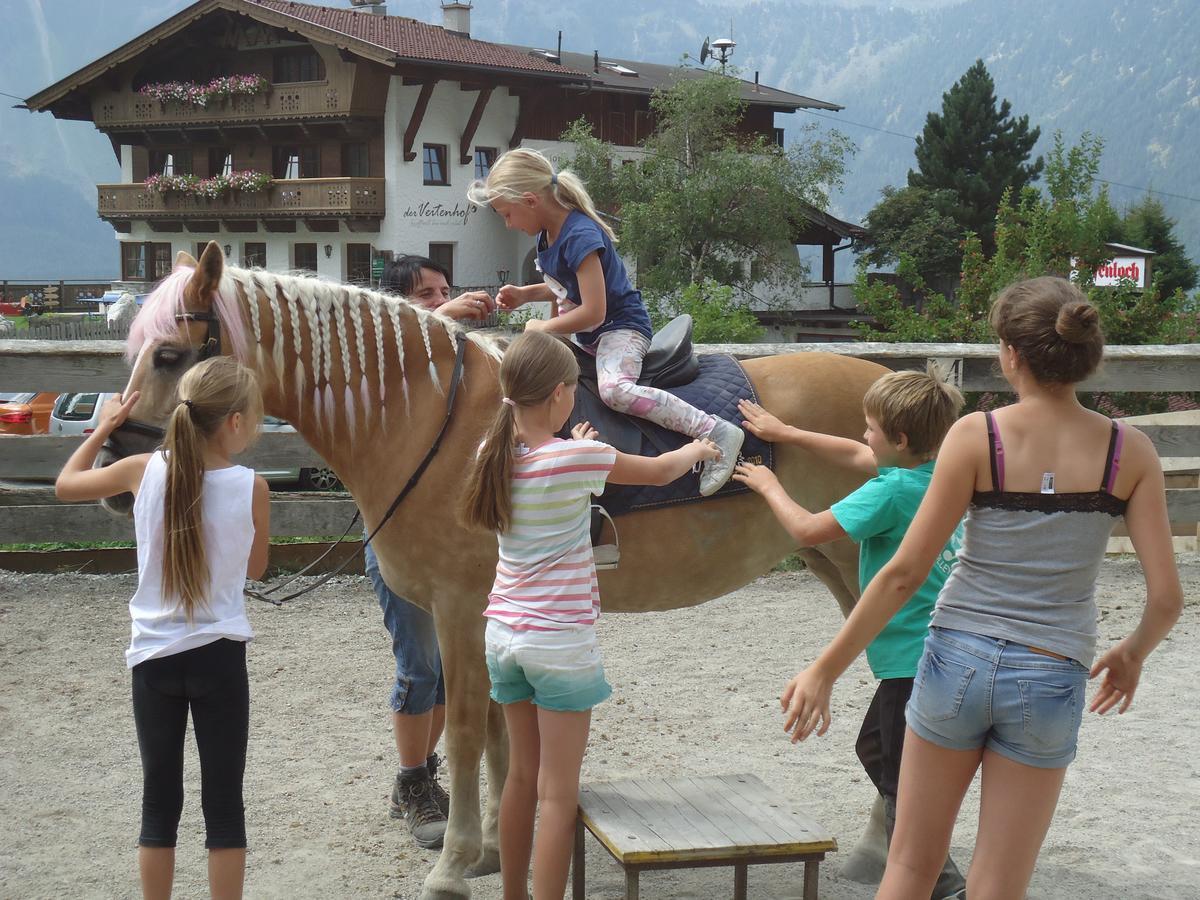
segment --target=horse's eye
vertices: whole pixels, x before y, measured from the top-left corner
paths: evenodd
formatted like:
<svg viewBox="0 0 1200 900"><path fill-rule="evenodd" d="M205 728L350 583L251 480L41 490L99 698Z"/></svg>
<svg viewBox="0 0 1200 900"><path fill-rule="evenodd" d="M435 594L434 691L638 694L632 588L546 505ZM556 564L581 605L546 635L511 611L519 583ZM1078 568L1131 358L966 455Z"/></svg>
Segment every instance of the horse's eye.
<svg viewBox="0 0 1200 900"><path fill-rule="evenodd" d="M184 355L181 351L170 348L159 348L154 352L153 361L156 368L169 368L178 365L182 360Z"/></svg>

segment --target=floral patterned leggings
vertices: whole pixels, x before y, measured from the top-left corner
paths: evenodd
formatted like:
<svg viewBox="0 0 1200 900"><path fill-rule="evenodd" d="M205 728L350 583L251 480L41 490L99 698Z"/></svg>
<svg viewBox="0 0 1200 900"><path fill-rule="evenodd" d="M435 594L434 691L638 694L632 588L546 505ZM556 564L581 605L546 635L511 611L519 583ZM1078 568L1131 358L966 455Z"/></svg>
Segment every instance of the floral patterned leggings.
<svg viewBox="0 0 1200 900"><path fill-rule="evenodd" d="M606 405L619 412L647 419L665 428L694 438L707 436L716 424L715 418L678 398L662 390L638 384L644 357L649 350L650 340L640 333L632 330L618 330L602 334L595 348L599 395Z"/></svg>

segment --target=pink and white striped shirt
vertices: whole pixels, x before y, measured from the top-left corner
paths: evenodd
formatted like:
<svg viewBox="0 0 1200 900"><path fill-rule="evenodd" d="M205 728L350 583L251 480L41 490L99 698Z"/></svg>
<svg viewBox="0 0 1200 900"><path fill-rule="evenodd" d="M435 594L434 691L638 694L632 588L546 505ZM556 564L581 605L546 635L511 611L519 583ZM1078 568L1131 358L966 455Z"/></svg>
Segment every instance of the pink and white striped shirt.
<svg viewBox="0 0 1200 900"><path fill-rule="evenodd" d="M602 492L617 457L614 448L596 441L553 439L531 450L519 446L515 452L512 485L512 519L509 531L499 534L499 554L496 577L484 615L501 620L515 630L552 630L594 623L599 614L599 594L590 535L590 497Z"/></svg>

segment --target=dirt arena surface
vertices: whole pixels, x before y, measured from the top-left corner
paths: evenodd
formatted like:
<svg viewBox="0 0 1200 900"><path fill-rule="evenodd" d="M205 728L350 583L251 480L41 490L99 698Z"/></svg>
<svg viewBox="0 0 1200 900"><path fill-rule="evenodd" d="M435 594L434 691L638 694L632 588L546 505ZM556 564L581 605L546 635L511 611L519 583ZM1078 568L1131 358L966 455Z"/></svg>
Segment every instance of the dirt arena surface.
<svg viewBox="0 0 1200 900"><path fill-rule="evenodd" d="M846 852L855 844L874 794L853 753L854 738L874 687L864 661L857 662L834 693L834 726L827 737L791 747L784 737L776 698L786 679L831 636L840 620L834 602L814 577L802 573L772 575L717 601L683 612L602 617L599 634L615 696L596 711L584 779L752 772L832 830ZM386 704L392 660L374 596L365 578L343 578L282 609L255 603L249 612L258 636L249 653L252 712L246 791L250 845L247 898L415 898L435 855L412 846L403 823L389 819L386 800L396 765ZM137 898L135 855L140 793L140 773L124 659L133 577L0 574L0 898ZM1079 759L1072 767L1030 890L1030 898L1085 900L1154 900L1200 896L1200 765L1196 753L1195 696L1200 677L1200 562L1191 554L1179 558L1188 605L1179 625L1148 666L1134 711L1124 717L1085 715ZM207 897L197 759L189 736L185 809L178 853L177 898ZM1128 632L1140 611L1143 589L1135 559L1106 561L1100 587L1102 644ZM641 890L646 898L722 898L732 894L731 869L645 873ZM751 898L800 897L800 865L751 867ZM588 898L622 898L622 873L595 841L588 839ZM837 853L821 871L822 899L865 900L875 889L841 879ZM954 837L954 854L965 867L974 841L978 790L969 794ZM498 874L472 882L476 899L501 897Z"/></svg>

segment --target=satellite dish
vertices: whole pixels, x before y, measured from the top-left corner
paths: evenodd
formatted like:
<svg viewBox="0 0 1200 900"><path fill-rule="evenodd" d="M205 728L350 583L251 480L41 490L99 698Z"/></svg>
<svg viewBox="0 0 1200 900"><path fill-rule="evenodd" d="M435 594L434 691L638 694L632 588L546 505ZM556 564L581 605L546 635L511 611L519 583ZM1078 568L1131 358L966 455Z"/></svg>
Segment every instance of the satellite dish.
<svg viewBox="0 0 1200 900"><path fill-rule="evenodd" d="M703 42L699 56L700 64L703 65L711 54L710 51L710 45L708 37L706 37Z"/></svg>

